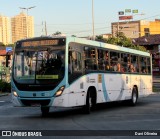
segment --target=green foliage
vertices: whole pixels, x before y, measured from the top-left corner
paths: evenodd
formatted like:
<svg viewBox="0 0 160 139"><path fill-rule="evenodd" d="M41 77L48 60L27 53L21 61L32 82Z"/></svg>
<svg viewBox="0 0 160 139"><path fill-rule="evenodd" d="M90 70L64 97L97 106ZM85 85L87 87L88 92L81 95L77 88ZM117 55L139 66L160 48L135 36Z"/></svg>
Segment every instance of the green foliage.
<svg viewBox="0 0 160 139"><path fill-rule="evenodd" d="M0 41L0 46L5 46L2 41L1 43Z"/></svg>
<svg viewBox="0 0 160 139"><path fill-rule="evenodd" d="M58 35L63 34L61 32L57 31L53 34L56 35Z"/></svg>
<svg viewBox="0 0 160 139"><path fill-rule="evenodd" d="M76 35L71 35L72 37L76 37Z"/></svg>
<svg viewBox="0 0 160 139"><path fill-rule="evenodd" d="M0 81L0 91L3 92L10 92L11 90L11 83L6 82L2 81Z"/></svg>
<svg viewBox="0 0 160 139"><path fill-rule="evenodd" d="M126 37L122 32L120 32L115 36L117 37L111 37L107 39L104 39L100 37L96 40L100 41L101 40L103 42L107 43L121 46L129 48L138 50L143 51L147 51L145 47L143 46L135 45L133 44L131 39Z"/></svg>
<svg viewBox="0 0 160 139"><path fill-rule="evenodd" d="M9 45L5 45L5 47L13 47L13 49L15 45L13 44L7 44Z"/></svg>
<svg viewBox="0 0 160 139"><path fill-rule="evenodd" d="M101 35L97 36L96 35L96 39L99 40L103 40L103 36Z"/></svg>

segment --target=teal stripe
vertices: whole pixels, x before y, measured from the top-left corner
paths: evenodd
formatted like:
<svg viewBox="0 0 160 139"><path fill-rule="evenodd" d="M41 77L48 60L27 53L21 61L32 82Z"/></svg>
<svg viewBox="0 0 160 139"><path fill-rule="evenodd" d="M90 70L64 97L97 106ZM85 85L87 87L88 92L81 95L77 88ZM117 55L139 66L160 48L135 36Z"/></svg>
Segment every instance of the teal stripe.
<svg viewBox="0 0 160 139"><path fill-rule="evenodd" d="M106 102L109 101L110 101L110 99L108 95L107 89L106 88L105 81L104 74L102 74L102 85L104 97Z"/></svg>

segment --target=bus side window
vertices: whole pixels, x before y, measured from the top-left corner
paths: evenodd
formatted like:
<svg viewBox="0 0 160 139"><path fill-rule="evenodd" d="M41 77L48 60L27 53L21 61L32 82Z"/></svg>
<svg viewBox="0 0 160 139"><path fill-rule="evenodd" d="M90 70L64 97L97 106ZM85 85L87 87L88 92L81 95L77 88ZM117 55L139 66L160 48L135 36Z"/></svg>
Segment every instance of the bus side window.
<svg viewBox="0 0 160 139"><path fill-rule="evenodd" d="M107 70L108 62L108 61L106 57L108 55L105 55L109 52L106 51L106 52L101 49L99 49L98 52L98 69L101 70Z"/></svg>
<svg viewBox="0 0 160 139"><path fill-rule="evenodd" d="M105 70L108 71L110 70L109 57L109 52L107 51L105 51L104 58L104 62Z"/></svg>
<svg viewBox="0 0 160 139"><path fill-rule="evenodd" d="M67 63L69 63L68 67L69 69L69 73L72 73L77 71L81 71L82 69L82 61L81 54L78 52L70 51L69 54L69 62Z"/></svg>
<svg viewBox="0 0 160 139"><path fill-rule="evenodd" d="M146 74L146 58L142 57L140 57L140 65L141 73Z"/></svg>
<svg viewBox="0 0 160 139"><path fill-rule="evenodd" d="M85 47L88 49L85 49L85 69L88 70L97 70L96 56L96 52L95 48L89 47Z"/></svg>
<svg viewBox="0 0 160 139"><path fill-rule="evenodd" d="M111 67L111 71L120 72L121 72L121 67L120 54L116 52L110 52L110 59L111 63L110 61L111 66L110 69Z"/></svg>
<svg viewBox="0 0 160 139"><path fill-rule="evenodd" d="M133 72L139 72L138 60L138 56L132 55L131 56L131 64L130 69L131 67L130 71Z"/></svg>
<svg viewBox="0 0 160 139"><path fill-rule="evenodd" d="M72 74L72 53L73 52L69 51L68 58L68 70L69 74Z"/></svg>
<svg viewBox="0 0 160 139"><path fill-rule="evenodd" d="M82 76L83 72L82 65L83 60L82 62L82 49L76 49L78 48L78 44L74 43L70 43L70 46L68 56L68 73L69 77L68 78L68 82L71 83L77 79L81 76Z"/></svg>

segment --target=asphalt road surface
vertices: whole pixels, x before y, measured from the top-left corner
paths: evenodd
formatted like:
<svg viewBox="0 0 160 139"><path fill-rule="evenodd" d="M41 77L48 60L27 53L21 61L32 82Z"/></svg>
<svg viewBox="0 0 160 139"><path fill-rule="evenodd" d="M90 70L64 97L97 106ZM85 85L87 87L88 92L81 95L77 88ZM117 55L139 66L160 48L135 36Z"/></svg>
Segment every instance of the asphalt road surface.
<svg viewBox="0 0 160 139"><path fill-rule="evenodd" d="M48 116L42 118L40 108L35 107L31 108L13 107L10 101L10 95L6 96L0 97L0 130L61 130L59 131L66 130L81 130L90 131L94 130L97 131L104 130L108 131L113 130L115 136L112 135L107 138L116 139L121 138L135 138L134 136L117 137L116 134L120 130L124 131L125 130L131 130L129 131L138 130L145 130L143 131L152 130L160 130L160 93L156 93L149 96L145 98L139 99L137 106L135 107L128 106L126 103L119 103L121 102L113 103L101 104L97 106L96 110L92 111L90 115L83 114L83 113L81 108L61 109L56 109L52 108ZM105 136L93 136L95 137L88 136L86 137L81 135L80 139L87 138L93 138L100 139L106 138ZM153 136L136 136L136 138L149 138L153 138ZM65 138L74 138L76 137L70 137L66 136ZM64 138L59 136L55 138ZM160 137L154 137L159 139ZM43 138L49 138L48 136Z"/></svg>

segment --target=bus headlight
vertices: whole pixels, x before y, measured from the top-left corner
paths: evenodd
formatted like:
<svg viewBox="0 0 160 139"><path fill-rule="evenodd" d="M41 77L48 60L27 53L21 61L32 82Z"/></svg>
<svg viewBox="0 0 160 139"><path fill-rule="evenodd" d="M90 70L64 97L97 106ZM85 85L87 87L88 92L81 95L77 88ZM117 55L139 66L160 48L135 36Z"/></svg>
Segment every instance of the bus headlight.
<svg viewBox="0 0 160 139"><path fill-rule="evenodd" d="M18 95L16 91L13 91L13 95L16 97L18 97Z"/></svg>
<svg viewBox="0 0 160 139"><path fill-rule="evenodd" d="M11 91L15 97L18 97L18 93L16 92L14 87L12 85L11 90Z"/></svg>
<svg viewBox="0 0 160 139"><path fill-rule="evenodd" d="M56 97L60 96L63 92L65 88L65 86L63 86L59 88L57 92L56 92L54 96Z"/></svg>

